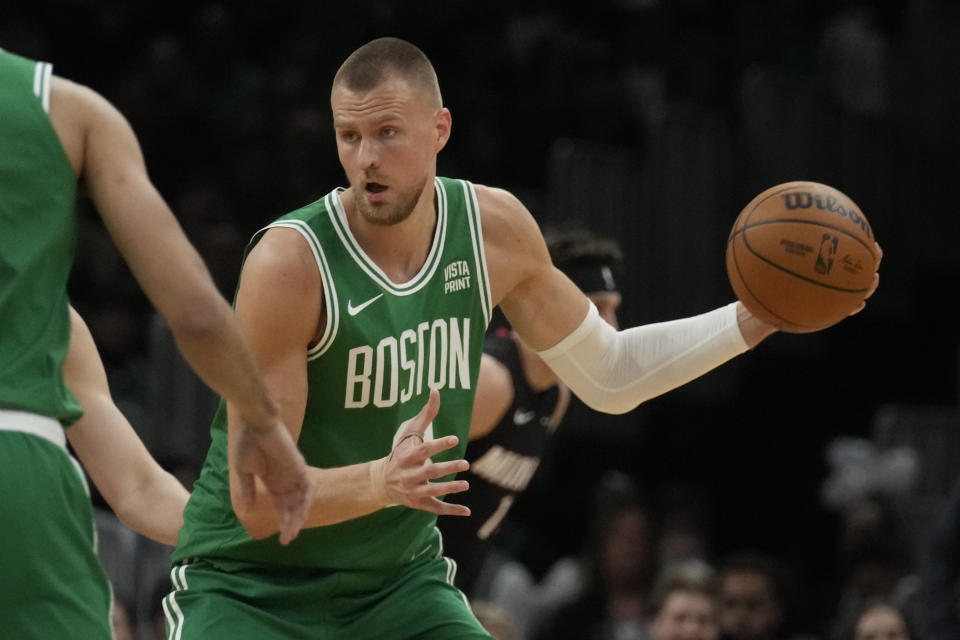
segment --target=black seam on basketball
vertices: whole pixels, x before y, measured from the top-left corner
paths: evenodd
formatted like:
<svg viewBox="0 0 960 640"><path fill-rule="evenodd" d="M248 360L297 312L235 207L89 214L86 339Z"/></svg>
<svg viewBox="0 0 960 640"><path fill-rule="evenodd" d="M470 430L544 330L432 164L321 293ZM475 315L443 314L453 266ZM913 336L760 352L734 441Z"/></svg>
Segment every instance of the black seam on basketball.
<svg viewBox="0 0 960 640"><path fill-rule="evenodd" d="M827 289L837 291L843 293L865 293L868 289L868 287L857 289L851 289L834 286L820 282L794 272L779 265L756 252L750 246L745 235L743 241L745 248L755 257L773 267L787 274L814 285Z"/></svg>
<svg viewBox="0 0 960 640"><path fill-rule="evenodd" d="M808 329L818 329L819 327L801 324L788 319L775 312L762 302L756 294L752 290L740 268L735 244L732 248L734 264L741 284L749 293L756 304L764 309L772 316L780 320L790 326ZM744 237L744 244L746 244L746 240Z"/></svg>
<svg viewBox="0 0 960 640"><path fill-rule="evenodd" d="M744 229L748 226L749 219L758 208L764 203L775 196L778 196L793 189L797 188L795 184L791 184L790 186L785 186L784 188L772 193L762 200L756 203L752 209L744 216Z"/></svg>
<svg viewBox="0 0 960 640"><path fill-rule="evenodd" d="M771 224L784 223L796 223L808 225L812 225L837 232L854 240L864 248L876 263L876 258L873 253L872 247L863 242L860 238L846 230L814 220L802 219L785 218L781 219L769 220L750 224L742 227L731 234L731 238L738 234L744 233L746 230Z"/></svg>

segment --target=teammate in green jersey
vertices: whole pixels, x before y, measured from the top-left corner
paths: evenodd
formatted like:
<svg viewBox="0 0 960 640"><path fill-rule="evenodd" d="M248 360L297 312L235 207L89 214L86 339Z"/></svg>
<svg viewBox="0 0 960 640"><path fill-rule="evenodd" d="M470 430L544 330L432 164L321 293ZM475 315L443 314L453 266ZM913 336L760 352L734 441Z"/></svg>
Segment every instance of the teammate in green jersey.
<svg viewBox="0 0 960 640"><path fill-rule="evenodd" d="M625 413L644 400L679 386L751 347L775 331L735 303L701 316L618 331L603 321L584 294L552 264L536 222L520 202L506 191L436 176L436 158L451 134L451 113L443 106L434 67L417 47L392 37L368 42L348 57L332 81L331 103L338 154L350 185L282 218L255 237L246 255L235 302L236 312L286 423L307 459L315 486L304 532L286 548L276 543L279 524L256 483L254 500L230 502L242 479L226 463L237 446L233 403L224 402L211 430L213 444L186 510L172 573L173 591L164 600L170 637L183 640L245 637L439 639L489 638L452 582L456 564L444 557L435 514L468 516L469 509L440 499L468 488L451 475L461 471L481 353L478 346L493 306L499 305L519 336L549 364L568 387L594 408Z"/></svg>
<svg viewBox="0 0 960 640"><path fill-rule="evenodd" d="M5 497L0 503L0 542L5 570L15 571L11 558L28 558L28 566L0 591L0 636L21 638L56 637L109 638L109 591L93 547L89 495L71 457L67 454L63 429L81 417L82 408L63 380L62 367L71 335L66 286L75 247L74 202L78 177L82 178L113 239L147 294L170 326L188 362L215 389L238 402L236 469L245 486L252 486L252 473L264 478L270 502L278 507L285 541L297 533L305 513L309 482L304 462L287 431L227 302L220 296L202 262L148 178L137 140L126 121L107 101L89 89L52 75L52 66L0 51L0 248L0 483Z"/></svg>

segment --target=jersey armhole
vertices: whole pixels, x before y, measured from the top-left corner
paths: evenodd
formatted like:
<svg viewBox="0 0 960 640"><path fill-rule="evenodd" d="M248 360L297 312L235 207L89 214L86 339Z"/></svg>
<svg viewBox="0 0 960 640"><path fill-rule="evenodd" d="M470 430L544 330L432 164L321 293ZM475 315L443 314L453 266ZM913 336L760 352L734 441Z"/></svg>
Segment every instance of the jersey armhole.
<svg viewBox="0 0 960 640"><path fill-rule="evenodd" d="M327 314L327 321L323 333L316 345L307 350L307 361L315 360L324 354L332 344L337 334L339 323L339 307L337 293L324 252L316 235L309 225L299 220L284 220L272 223L256 234L261 235L271 228L276 228L280 227L293 229L303 236L311 250L318 268L323 288L325 309Z"/></svg>
<svg viewBox="0 0 960 640"><path fill-rule="evenodd" d="M478 202L473 184L465 180L462 182L469 226L473 248L476 272L478 273L480 303L487 327L491 323L492 316L491 295L484 248L481 219Z"/></svg>

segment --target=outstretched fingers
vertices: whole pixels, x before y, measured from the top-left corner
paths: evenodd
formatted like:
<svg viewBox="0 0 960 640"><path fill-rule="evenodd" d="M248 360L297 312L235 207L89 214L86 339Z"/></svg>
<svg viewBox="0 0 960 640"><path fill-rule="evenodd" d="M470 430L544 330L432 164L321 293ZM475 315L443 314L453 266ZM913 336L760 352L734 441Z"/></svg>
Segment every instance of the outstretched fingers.
<svg viewBox="0 0 960 640"><path fill-rule="evenodd" d="M462 480L445 482L428 482L418 489L419 494L414 501L414 506L419 509L443 515L469 516L471 512L469 508L463 505L448 503L440 499L444 496L464 492L469 489L469 482Z"/></svg>
<svg viewBox="0 0 960 640"><path fill-rule="evenodd" d="M390 499L410 507L442 515L469 516L471 511L466 506L447 503L440 498L444 496L467 491L470 485L464 480L439 481L437 480L468 470L469 463L462 459L449 461L433 462L432 457L459 446L459 437L451 435L434 439L426 439L426 432L439 411L440 401L439 393L432 389L427 401L418 414L402 425L394 449L386 460L385 473L385 490Z"/></svg>
<svg viewBox="0 0 960 640"><path fill-rule="evenodd" d="M431 458L435 455L444 451L449 450L457 446L459 440L457 436L451 435L436 439L427 441L417 447L415 453L424 460Z"/></svg>
<svg viewBox="0 0 960 640"><path fill-rule="evenodd" d="M429 468L428 475L429 479L434 479L441 478L448 475L463 472L469 470L469 461L462 459L452 461L436 463L432 463Z"/></svg>
<svg viewBox="0 0 960 640"><path fill-rule="evenodd" d="M427 402L416 416L409 422L403 436L411 434L418 434L422 443L425 432L433 420L438 415L440 404L440 397L437 389L431 389L429 395Z"/></svg>
<svg viewBox="0 0 960 640"><path fill-rule="evenodd" d="M470 516L471 512L469 508L463 505L447 503L436 498L431 498L428 505L420 507L421 509L435 513L439 515L454 516Z"/></svg>

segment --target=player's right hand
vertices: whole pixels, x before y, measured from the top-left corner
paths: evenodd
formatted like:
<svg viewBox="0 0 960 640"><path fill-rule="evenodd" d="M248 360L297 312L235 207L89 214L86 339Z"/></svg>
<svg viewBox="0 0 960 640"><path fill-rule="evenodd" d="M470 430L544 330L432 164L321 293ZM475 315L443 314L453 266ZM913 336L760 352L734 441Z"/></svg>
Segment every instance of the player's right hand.
<svg viewBox="0 0 960 640"><path fill-rule="evenodd" d="M879 268L883 255L882 249L878 243L874 241L874 246L877 253L876 268L872 282L863 301L849 315L855 315L864 309L868 300L876 291L879 285Z"/></svg>
<svg viewBox="0 0 960 640"><path fill-rule="evenodd" d="M432 481L454 473L466 471L470 464L464 459L435 463L431 460L432 456L457 446L459 439L453 435L424 441L424 435L432 421L438 413L440 403L439 392L431 390L428 401L417 415L402 426L396 439L396 445L384 464L383 475L385 492L390 502L442 515L469 516L471 511L465 506L445 502L439 497L468 490L468 482L461 480L438 482Z"/></svg>
<svg viewBox="0 0 960 640"><path fill-rule="evenodd" d="M239 499L241 504L251 504L256 495L255 476L259 477L267 489L268 495L280 521L280 543L285 545L295 538L303 526L311 505L312 486L304 457L295 444L287 428L278 419L265 429L252 428L245 420L241 420L243 427L238 435L233 463L239 480Z"/></svg>

